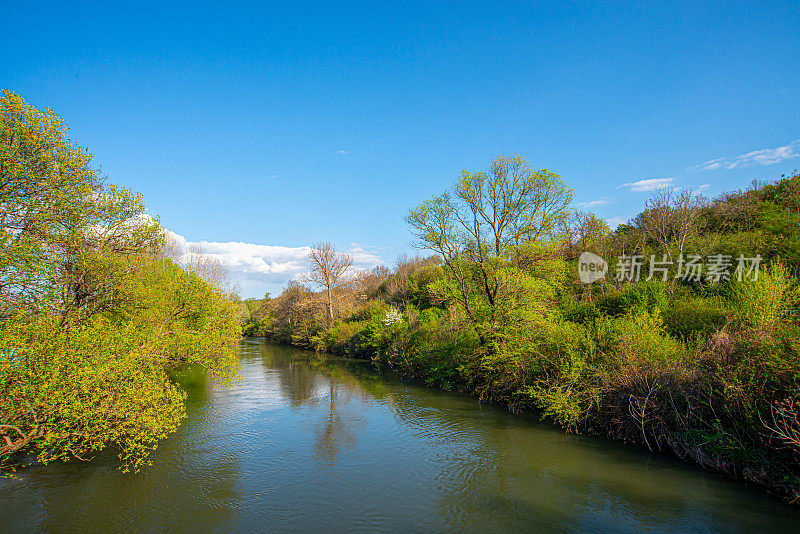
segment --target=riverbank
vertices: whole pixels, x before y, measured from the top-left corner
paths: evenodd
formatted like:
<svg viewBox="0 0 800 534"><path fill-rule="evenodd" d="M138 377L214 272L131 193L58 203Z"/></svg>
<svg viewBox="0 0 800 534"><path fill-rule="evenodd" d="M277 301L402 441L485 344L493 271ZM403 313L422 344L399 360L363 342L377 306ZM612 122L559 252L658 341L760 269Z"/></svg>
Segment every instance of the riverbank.
<svg viewBox="0 0 800 534"><path fill-rule="evenodd" d="M280 296L251 302L244 333L311 349L383 361L402 374L440 388L469 392L484 401L503 403L516 412L535 413L568 432L605 436L653 451L661 451L764 488L795 504L800 496L800 279L800 209L794 199L800 188L800 175L708 200L689 191L657 191L640 215L613 231L595 215L567 212L571 193L558 176L548 171L531 169L521 157L495 159L488 172L464 172L451 190L410 210L406 219L421 246L436 253L430 257L401 258L393 270L383 267L344 276L350 258L326 245L309 256L310 267L327 285L307 286L292 281ZM509 203L514 194L526 199L524 204Z"/></svg>

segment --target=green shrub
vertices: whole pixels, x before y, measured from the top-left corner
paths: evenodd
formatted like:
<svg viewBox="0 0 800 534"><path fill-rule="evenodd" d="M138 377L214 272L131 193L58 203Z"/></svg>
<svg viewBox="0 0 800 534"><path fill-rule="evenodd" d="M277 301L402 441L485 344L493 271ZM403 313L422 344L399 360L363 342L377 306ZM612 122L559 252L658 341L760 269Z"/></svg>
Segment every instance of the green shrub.
<svg viewBox="0 0 800 534"><path fill-rule="evenodd" d="M326 330L322 330L316 334L311 339L312 346L316 351L347 355L355 355L354 339L366 324L366 321L355 321L353 322L338 322Z"/></svg>
<svg viewBox="0 0 800 534"><path fill-rule="evenodd" d="M653 312L655 308L664 309L668 300L665 284L657 279L634 284L620 291L611 292L601 296L597 299L596 306L603 313L614 316L635 315L645 312Z"/></svg>
<svg viewBox="0 0 800 534"><path fill-rule="evenodd" d="M664 310L662 315L666 332L676 338L686 341L694 339L705 338L725 325L727 321L727 311L723 306L721 302L715 299L706 299L695 297L684 299L673 299Z"/></svg>
<svg viewBox="0 0 800 534"><path fill-rule="evenodd" d="M311 338L311 345L314 350L355 357L374 358L385 352L390 342L391 338L405 320L393 307L378 301L372 301L351 316L350 320L344 322L338 321L332 326L325 330L321 330ZM400 324L392 324L387 318L393 310Z"/></svg>
<svg viewBox="0 0 800 534"><path fill-rule="evenodd" d="M575 428L585 418L585 409L581 402L581 397L575 394L574 388L570 384L549 386L545 382L538 385L526 387L521 391L533 399L536 406L542 409L542 419L551 419L558 425L564 428Z"/></svg>
<svg viewBox="0 0 800 534"><path fill-rule="evenodd" d="M585 301L576 301L572 296L568 296L559 305L561 316L566 320L577 323L584 324L590 323L601 316L601 312L593 302Z"/></svg>
<svg viewBox="0 0 800 534"><path fill-rule="evenodd" d="M444 277L444 271L442 267L435 265L428 265L410 277L408 283L408 300L411 304L420 309L424 309L434 306L430 291L431 284L437 280Z"/></svg>
<svg viewBox="0 0 800 534"><path fill-rule="evenodd" d="M386 303L379 300L374 300L374 299L367 302L356 310L351 316L346 319L347 322L360 321L368 321L378 317L382 318L391 307L391 306Z"/></svg>
<svg viewBox="0 0 800 534"><path fill-rule="evenodd" d="M423 380L428 384L446 389L453 389L457 387L469 387L471 374L475 365L472 365L478 344L474 332L449 322L445 312L437 308L418 310L410 305L406 311L406 319L401 323L388 328L385 339L386 346L381 348L380 355L386 362L406 376Z"/></svg>
<svg viewBox="0 0 800 534"><path fill-rule="evenodd" d="M728 285L726 292L735 317L742 327L755 331L771 331L783 317L786 304L793 299L795 282L790 275L787 268L781 263L773 262L768 268L761 271L755 281L733 279Z"/></svg>
<svg viewBox="0 0 800 534"><path fill-rule="evenodd" d="M591 338L590 330L582 325L567 321L543 319L533 328L529 325L514 334L498 354L491 357L484 357L484 362L497 372L502 372L504 380L495 379L514 393L515 403L521 403L526 398L543 411L541 415L566 428L574 428L583 420L594 397L594 381L592 377L597 368L597 359L600 354ZM601 319L590 324L602 323Z"/></svg>
<svg viewBox="0 0 800 534"><path fill-rule="evenodd" d="M677 340L665 335L663 323L659 310L651 314L646 312L637 315L614 319L606 328L604 334L606 338L605 343L607 348L608 340L613 340L613 349L604 353L606 357L605 366L609 368L618 368L643 365L665 365L669 367L689 361L689 354L684 344Z"/></svg>
<svg viewBox="0 0 800 534"><path fill-rule="evenodd" d="M271 317L264 317L259 319L255 319L244 324L243 329L243 335L249 337L264 337L269 333L272 322Z"/></svg>

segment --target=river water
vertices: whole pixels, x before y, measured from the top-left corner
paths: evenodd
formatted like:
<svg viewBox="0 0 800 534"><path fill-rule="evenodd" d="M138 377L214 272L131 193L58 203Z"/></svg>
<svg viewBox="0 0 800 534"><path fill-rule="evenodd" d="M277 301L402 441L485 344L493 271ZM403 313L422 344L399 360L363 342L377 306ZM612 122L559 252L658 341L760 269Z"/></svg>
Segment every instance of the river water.
<svg viewBox="0 0 800 534"><path fill-rule="evenodd" d="M800 532L800 512L762 492L678 462L604 440L568 435L547 425L479 404L471 398L406 384L363 363L334 359L323 360L312 353L249 339L241 343L241 383L230 389L217 388L201 369L186 369L177 378L188 391L187 420L152 456L152 465L136 475L119 473L111 451L85 463L54 464L26 469L14 480L0 479L0 531L95 532L331 532L512 532L535 531L632 532Z"/></svg>

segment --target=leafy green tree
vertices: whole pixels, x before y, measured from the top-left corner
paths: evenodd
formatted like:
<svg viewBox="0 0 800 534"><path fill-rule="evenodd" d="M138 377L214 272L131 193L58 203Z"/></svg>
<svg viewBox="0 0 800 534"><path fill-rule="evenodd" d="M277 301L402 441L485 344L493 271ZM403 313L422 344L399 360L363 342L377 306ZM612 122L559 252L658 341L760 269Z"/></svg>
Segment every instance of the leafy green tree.
<svg viewBox="0 0 800 534"><path fill-rule="evenodd" d="M0 99L0 316L6 316L16 308L35 303L52 285L60 253L71 245L75 238L74 229L87 219L92 208L91 196L100 189L100 182L94 170L90 168L91 154L66 139L67 129L62 120L50 110L40 111L29 105L17 94L4 90Z"/></svg>
<svg viewBox="0 0 800 534"><path fill-rule="evenodd" d="M41 112L6 90L0 102L0 298L0 469L13 468L18 452L34 451L42 462L86 457L107 446L118 448L124 469L138 469L163 437L176 429L184 415L183 394L169 378L166 370L175 365L196 362L211 370L223 383L236 378L237 362L233 348L240 332L239 305L214 284L166 259L164 233L157 221L147 216L141 196L125 189L104 185L90 166L92 156L68 139L63 121L50 111Z"/></svg>
<svg viewBox="0 0 800 534"><path fill-rule="evenodd" d="M451 192L429 200L409 211L406 220L417 236L419 246L431 250L440 255L453 280L452 291L456 302L473 325L481 343L485 344L493 338L498 321L503 319L503 312L514 299L519 286L517 272L512 267L519 269L532 249L553 242L557 226L567 216L572 193L558 175L543 169L534 171L521 155L509 158L498 157L492 163L488 172L464 170Z"/></svg>

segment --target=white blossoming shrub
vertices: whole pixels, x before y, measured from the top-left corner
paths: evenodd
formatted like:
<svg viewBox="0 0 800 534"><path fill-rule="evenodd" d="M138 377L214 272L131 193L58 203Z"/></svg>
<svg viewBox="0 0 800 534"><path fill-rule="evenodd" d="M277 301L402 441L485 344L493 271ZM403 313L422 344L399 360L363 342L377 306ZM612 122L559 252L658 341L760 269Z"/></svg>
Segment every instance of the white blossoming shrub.
<svg viewBox="0 0 800 534"><path fill-rule="evenodd" d="M394 308L390 308L385 314L383 321L383 324L388 327L398 324L402 321L402 315L399 311Z"/></svg>

